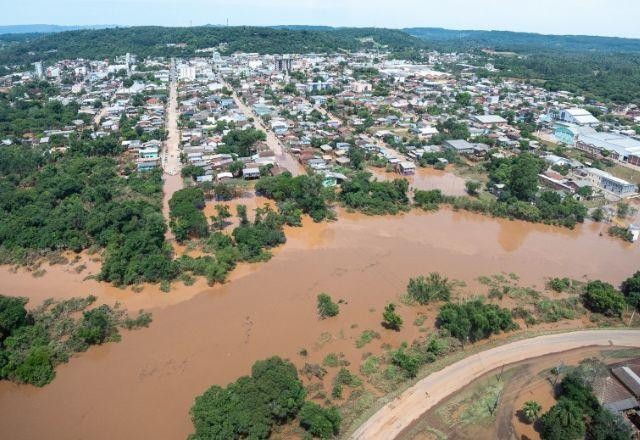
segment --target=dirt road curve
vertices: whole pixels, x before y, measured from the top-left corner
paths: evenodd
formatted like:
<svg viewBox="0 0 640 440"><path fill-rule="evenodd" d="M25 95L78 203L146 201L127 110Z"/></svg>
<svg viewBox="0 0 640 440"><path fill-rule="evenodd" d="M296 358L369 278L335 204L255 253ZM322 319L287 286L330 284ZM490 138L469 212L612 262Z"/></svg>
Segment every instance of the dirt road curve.
<svg viewBox="0 0 640 440"><path fill-rule="evenodd" d="M428 410L449 395L459 390L484 374L502 366L547 354L556 353L589 346L605 346L640 347L640 330L593 330L543 336L514 342L485 351L468 357L426 377L400 395L397 399L383 407L361 426L357 429L350 439L354 440L385 439L394 439L408 426Z"/></svg>

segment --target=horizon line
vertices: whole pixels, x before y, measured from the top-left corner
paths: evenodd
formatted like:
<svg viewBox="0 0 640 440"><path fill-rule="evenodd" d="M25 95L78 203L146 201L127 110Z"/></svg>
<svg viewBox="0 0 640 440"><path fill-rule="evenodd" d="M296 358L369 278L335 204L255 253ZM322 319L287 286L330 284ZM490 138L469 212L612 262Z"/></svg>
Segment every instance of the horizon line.
<svg viewBox="0 0 640 440"><path fill-rule="evenodd" d="M270 28L289 27L301 27L339 29L378 29L397 30L404 31L410 29L432 29L462 32L495 32L525 34L544 36L571 37L586 37L609 38L628 40L640 40L640 36L636 37L598 34L583 34L575 33L571 34L553 33L546 33L534 31L503 29L457 28L452 28L437 26L413 26L403 27L369 26L365 25L359 26L335 26L324 24L273 24L267 25L237 24L229 25L221 23L216 24L212 23L192 25L146 24L65 24L43 23L26 23L22 24L0 24L0 28L39 26L48 26L64 28L86 28L88 29L74 29L77 30L100 30L122 28L151 27L172 28L226 27L236 28L241 27ZM32 32L35 33L48 34L51 32ZM11 34L11 31L4 34ZM73 29L67 31L75 31Z"/></svg>

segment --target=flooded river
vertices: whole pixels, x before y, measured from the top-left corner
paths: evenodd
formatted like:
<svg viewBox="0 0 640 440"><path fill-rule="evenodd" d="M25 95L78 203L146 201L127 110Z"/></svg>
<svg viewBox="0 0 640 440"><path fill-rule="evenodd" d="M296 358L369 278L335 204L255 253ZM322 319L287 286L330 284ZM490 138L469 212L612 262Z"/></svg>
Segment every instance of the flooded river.
<svg viewBox="0 0 640 440"><path fill-rule="evenodd" d="M559 228L488 218L471 213L443 210L436 213L413 212L396 217L370 217L340 212L338 222L321 224L306 223L304 228L287 229L288 244L275 251L274 259L264 264L240 266L228 284L209 288L202 281L191 287L177 287L167 295L147 286L140 294L82 280L98 263L79 275L67 266L52 266L41 279L22 271L14 273L5 267L0 270L0 293L27 296L37 302L48 296L64 297L94 294L102 301L121 301L131 312L143 307L153 312L155 320L149 328L125 334L121 343L95 347L59 367L56 379L43 389L0 382L0 433L7 439L183 439L192 431L188 412L194 398L212 384L225 384L250 371L253 361L273 355L288 357L301 366L305 361L316 362L322 351L343 352L357 370L362 352L355 349L354 341L365 328L384 332L383 342L397 345L418 335L417 327L409 325L401 332L385 332L380 328L380 313L385 303L398 300L410 276L436 271L470 283L479 276L503 272L520 274L523 283L542 286L546 277L567 276L580 279L586 276L618 283L640 268L640 247L599 235L601 225L581 225L574 231ZM320 322L316 315L316 295L322 291L345 301L338 317ZM306 361L297 354L304 347L311 353Z"/></svg>

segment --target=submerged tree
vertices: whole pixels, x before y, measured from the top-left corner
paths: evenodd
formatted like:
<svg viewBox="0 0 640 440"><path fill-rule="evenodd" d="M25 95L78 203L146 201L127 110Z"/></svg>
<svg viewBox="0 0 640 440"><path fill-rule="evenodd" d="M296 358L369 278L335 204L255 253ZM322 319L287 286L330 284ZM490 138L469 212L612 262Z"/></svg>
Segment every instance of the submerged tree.
<svg viewBox="0 0 640 440"><path fill-rule="evenodd" d="M318 305L317 306L318 313L321 319L337 316L339 312L339 305L335 303L329 295L325 293L322 293L317 296Z"/></svg>
<svg viewBox="0 0 640 440"><path fill-rule="evenodd" d="M399 331L403 325L403 321L401 317L395 312L396 308L395 304L391 303L386 305L383 313L383 325L387 328Z"/></svg>

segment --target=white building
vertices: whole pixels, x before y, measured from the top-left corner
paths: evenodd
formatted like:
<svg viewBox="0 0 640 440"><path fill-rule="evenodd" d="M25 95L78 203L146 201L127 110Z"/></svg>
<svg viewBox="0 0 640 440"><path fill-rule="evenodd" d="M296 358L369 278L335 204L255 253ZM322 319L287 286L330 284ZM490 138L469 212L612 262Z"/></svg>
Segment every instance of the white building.
<svg viewBox="0 0 640 440"><path fill-rule="evenodd" d="M565 122L582 126L587 125L597 125L601 122L596 118L588 111L580 108L571 108L569 109L565 109L561 111L559 116L560 120Z"/></svg>
<svg viewBox="0 0 640 440"><path fill-rule="evenodd" d="M621 197L628 197L637 193L637 185L616 177L605 171L594 168L585 168L584 170L587 178L593 186L597 187Z"/></svg>
<svg viewBox="0 0 640 440"><path fill-rule="evenodd" d="M179 80L188 81L194 81L196 78L196 70L195 66L184 65L180 65L178 69L178 76Z"/></svg>
<svg viewBox="0 0 640 440"><path fill-rule="evenodd" d="M37 78L41 78L44 76L44 72L42 60L34 63L35 71L35 75Z"/></svg>

